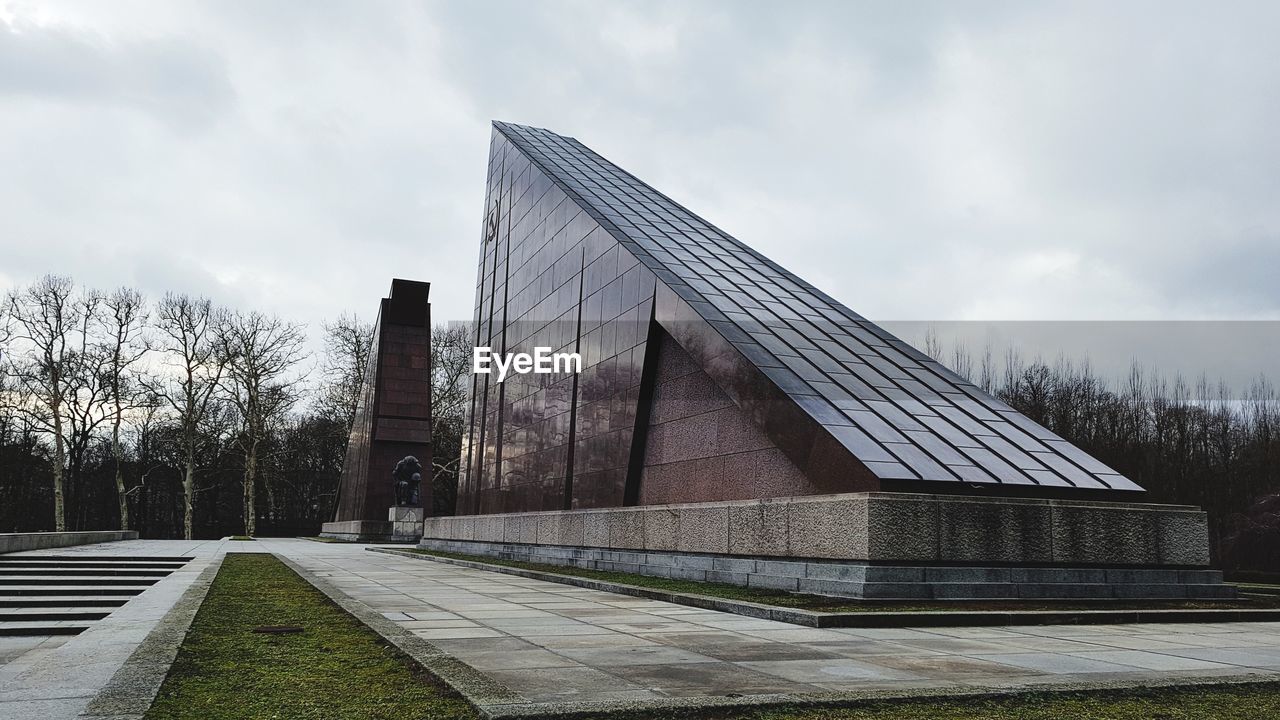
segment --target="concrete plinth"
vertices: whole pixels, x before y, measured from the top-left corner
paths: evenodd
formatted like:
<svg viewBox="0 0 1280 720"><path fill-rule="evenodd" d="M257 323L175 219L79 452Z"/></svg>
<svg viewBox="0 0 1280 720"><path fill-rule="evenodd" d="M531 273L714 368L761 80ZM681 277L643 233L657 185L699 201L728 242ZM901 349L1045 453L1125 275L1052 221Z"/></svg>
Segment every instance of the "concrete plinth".
<svg viewBox="0 0 1280 720"><path fill-rule="evenodd" d="M407 507L395 506L388 509L388 521L343 521L323 523L321 537L359 542L416 543L422 536L424 509L420 507Z"/></svg>
<svg viewBox="0 0 1280 720"><path fill-rule="evenodd" d="M1207 515L1194 506L893 493L855 493L742 501L432 518L426 519L422 547L520 559L854 597L1220 597L1235 591L1221 584L1221 574L1210 571ZM649 563L648 558L670 556L673 562Z"/></svg>
<svg viewBox="0 0 1280 720"><path fill-rule="evenodd" d="M423 536L423 522L425 513L422 507L395 506L388 510L388 519L392 527L393 542L416 542Z"/></svg>

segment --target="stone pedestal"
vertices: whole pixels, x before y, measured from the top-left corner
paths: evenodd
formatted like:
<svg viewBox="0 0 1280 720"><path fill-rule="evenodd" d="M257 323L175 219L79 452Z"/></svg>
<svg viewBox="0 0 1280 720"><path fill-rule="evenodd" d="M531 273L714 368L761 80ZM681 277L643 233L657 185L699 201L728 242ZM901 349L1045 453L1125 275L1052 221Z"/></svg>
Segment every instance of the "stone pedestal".
<svg viewBox="0 0 1280 720"><path fill-rule="evenodd" d="M388 509L388 520L392 527L392 542L408 542L415 543L423 536L423 524L425 513L423 507L395 506Z"/></svg>
<svg viewBox="0 0 1280 720"><path fill-rule="evenodd" d="M417 543L422 537L425 512L422 507L395 506L388 509L387 521L340 521L323 523L321 537L358 542L393 543Z"/></svg>

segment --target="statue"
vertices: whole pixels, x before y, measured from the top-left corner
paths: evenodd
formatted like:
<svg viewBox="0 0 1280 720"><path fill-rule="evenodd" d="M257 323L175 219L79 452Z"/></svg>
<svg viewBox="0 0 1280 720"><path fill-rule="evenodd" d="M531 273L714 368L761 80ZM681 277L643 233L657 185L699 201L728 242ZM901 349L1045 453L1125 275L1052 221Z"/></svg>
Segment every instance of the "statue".
<svg viewBox="0 0 1280 720"><path fill-rule="evenodd" d="M395 490L396 506L417 506L420 502L420 488L422 467L415 456L407 456L398 462L393 472L393 481Z"/></svg>

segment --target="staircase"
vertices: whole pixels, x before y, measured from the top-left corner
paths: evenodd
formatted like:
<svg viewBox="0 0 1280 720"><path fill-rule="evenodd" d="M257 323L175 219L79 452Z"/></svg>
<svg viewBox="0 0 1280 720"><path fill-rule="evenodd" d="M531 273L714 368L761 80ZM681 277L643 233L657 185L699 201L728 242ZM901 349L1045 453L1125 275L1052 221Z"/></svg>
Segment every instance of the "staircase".
<svg viewBox="0 0 1280 720"><path fill-rule="evenodd" d="M190 561L191 557L74 555L0 555L0 637L77 635L160 580Z"/></svg>

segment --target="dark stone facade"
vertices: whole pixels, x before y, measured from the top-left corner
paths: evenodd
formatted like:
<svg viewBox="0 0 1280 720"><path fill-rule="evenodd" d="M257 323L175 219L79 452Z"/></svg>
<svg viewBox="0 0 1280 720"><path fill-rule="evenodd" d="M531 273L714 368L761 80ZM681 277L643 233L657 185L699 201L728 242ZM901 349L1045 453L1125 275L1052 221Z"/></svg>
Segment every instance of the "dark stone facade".
<svg viewBox="0 0 1280 720"><path fill-rule="evenodd" d="M580 375L474 376L456 512L460 515L578 509L874 491L1133 500L1143 489L575 141L541 129L495 122L492 139L475 317L475 344L503 353L530 352L538 346L582 354Z"/></svg>
<svg viewBox="0 0 1280 720"><path fill-rule="evenodd" d="M424 467L421 505L431 508L431 483L430 324L429 283L394 279L389 297L381 301L361 399L349 441L339 488L339 500L334 522L366 521L386 523L388 508L396 504L391 472L405 455L415 455Z"/></svg>

